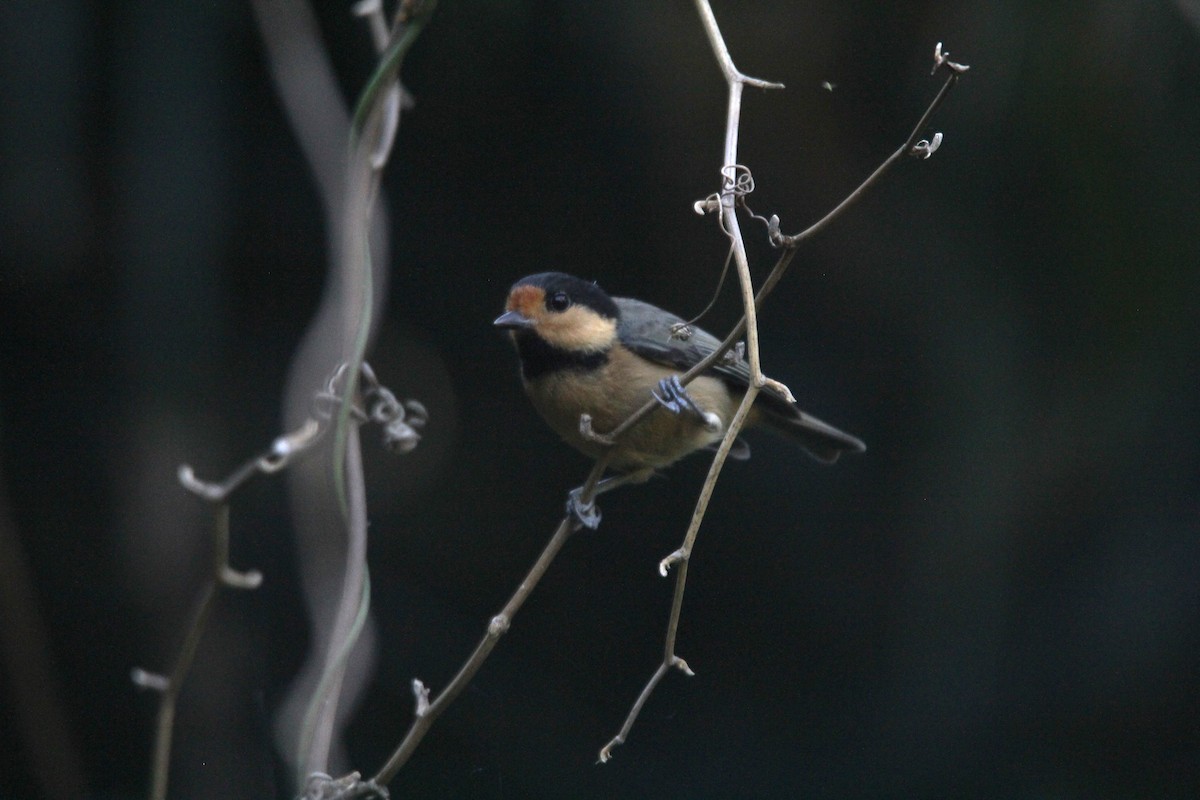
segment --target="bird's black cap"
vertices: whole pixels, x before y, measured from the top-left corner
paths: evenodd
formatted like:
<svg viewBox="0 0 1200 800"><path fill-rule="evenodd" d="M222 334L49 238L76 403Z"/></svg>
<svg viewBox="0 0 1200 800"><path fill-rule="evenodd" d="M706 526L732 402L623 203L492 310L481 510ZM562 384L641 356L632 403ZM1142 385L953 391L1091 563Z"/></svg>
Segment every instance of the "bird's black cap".
<svg viewBox="0 0 1200 800"><path fill-rule="evenodd" d="M533 286L543 289L548 300L558 293L563 292L569 297L572 303L585 306L606 318L615 320L619 318L619 310L612 298L593 282L589 282L568 274L559 272L545 272L524 277L513 284L513 289L522 286Z"/></svg>

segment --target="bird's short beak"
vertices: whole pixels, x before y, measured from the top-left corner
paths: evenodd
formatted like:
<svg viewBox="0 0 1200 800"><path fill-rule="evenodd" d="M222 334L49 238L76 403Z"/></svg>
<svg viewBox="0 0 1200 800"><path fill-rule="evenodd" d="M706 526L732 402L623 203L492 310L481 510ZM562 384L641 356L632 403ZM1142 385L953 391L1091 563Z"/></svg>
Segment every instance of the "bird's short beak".
<svg viewBox="0 0 1200 800"><path fill-rule="evenodd" d="M498 328L511 329L523 329L532 327L535 324L533 320L517 311L510 310L505 312L496 319L493 324Z"/></svg>

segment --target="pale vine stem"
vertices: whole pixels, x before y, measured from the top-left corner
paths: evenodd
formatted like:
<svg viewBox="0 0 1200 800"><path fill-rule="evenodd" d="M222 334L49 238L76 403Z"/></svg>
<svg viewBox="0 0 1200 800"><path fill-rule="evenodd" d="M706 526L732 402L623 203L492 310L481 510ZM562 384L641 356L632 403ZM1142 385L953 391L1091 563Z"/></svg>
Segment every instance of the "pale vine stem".
<svg viewBox="0 0 1200 800"><path fill-rule="evenodd" d="M286 108L317 176L335 233L335 275L341 287L340 330L328 331L341 344L336 357L342 382L334 415L333 474L336 496L347 537L341 594L332 623L321 674L300 728L297 757L298 783L305 785L305 773L325 767L333 740L339 696L348 659L366 620L369 603L369 578L366 565L367 514L358 426L354 410L372 326L374 274L369 237L382 171L388 162L401 104L397 77L403 58L432 13L436 0L401 0L389 30L379 1L360 3L354 11L367 19L382 57L355 110L344 167L329 168L336 161L323 158L322 139L328 132L326 120L344 124L334 108L321 121L306 108L310 87L301 50L290 33L304 31L313 23L305 4L284 5L268 0L255 0L254 7L269 50ZM254 473L248 464L223 484L191 487L201 495L226 494Z"/></svg>
<svg viewBox="0 0 1200 800"><path fill-rule="evenodd" d="M310 329L332 343L327 352L306 361L303 345L292 365L309 365L312 372L327 375L340 363L341 388L334 398L332 460L335 493L346 537L340 594L328 632L319 677L307 703L296 739L295 764L298 784L304 786L306 772L325 767L332 742L345 667L365 621L369 600L369 583L366 565L366 511L357 423L351 423L351 406L356 400L361 363L370 337L374 277L367 240L380 172L388 157L368 154L362 144L379 125L377 113L373 119L358 118L352 130L326 65L317 54L314 17L307 3L252 0L283 108L314 172L325 208L333 246L330 288ZM387 71L393 84L398 65L395 58L379 67L377 74ZM390 145L392 125L388 120L383 139ZM371 18L372 35L379 42L377 19ZM366 14L382 15L379 2ZM388 45L388 29L384 21L384 46ZM349 150L344 149L347 132L351 132ZM308 396L308 387L301 385L298 392Z"/></svg>
<svg viewBox="0 0 1200 800"><path fill-rule="evenodd" d="M298 764L323 767L331 744L338 697L348 657L365 623L369 604L369 579L366 569L366 504L358 424L365 419L355 410L360 375L375 379L363 359L370 339L373 277L369 238L372 212L395 134L402 100L396 77L405 54L431 15L437 0L401 0L388 38L381 42L382 58L357 107L351 130L349 168L343 177L338 259L346 292L342 311L344 351L338 374L345 376L334 423L334 481L348 541L343 591L330 640L326 664L306 718ZM259 571L239 572L229 566L229 496L253 476L280 471L322 439L328 427L309 417L296 431L278 437L267 451L246 462L218 484L198 480L191 466L182 465L178 477L184 488L215 506L213 573L201 592L170 674L164 675L136 668L130 674L135 685L160 692L151 770L150 800L163 800L167 793L174 722L178 699L209 620L220 588L255 589L263 579ZM276 59L288 46L277 35L282 29L273 15L281 11L268 0L255 0L255 11ZM326 200L335 195L335 175L317 158L312 159ZM403 421L403 408L396 403L378 422ZM308 133L300 138L315 152L313 126L296 125ZM366 14L381 14L379 3L366 2ZM285 103L296 120L296 105ZM406 410L417 414L410 402Z"/></svg>
<svg viewBox="0 0 1200 800"><path fill-rule="evenodd" d="M343 582L322 674L305 715L297 752L298 781L302 786L307 775L325 770L332 744L343 677L369 608L369 581L366 561L367 515L361 454L357 426L350 419L372 326L374 273L370 240L371 222L383 172L389 158L400 111L398 75L404 59L434 10L437 0L401 0L386 38L379 35L382 11L379 3L360 3L358 12L369 18L381 53L379 63L360 96L353 114L341 244L343 251L341 266L347 288L344 313L346 341L351 343L346 358L346 381L334 431L333 466L335 489L347 532L347 551Z"/></svg>

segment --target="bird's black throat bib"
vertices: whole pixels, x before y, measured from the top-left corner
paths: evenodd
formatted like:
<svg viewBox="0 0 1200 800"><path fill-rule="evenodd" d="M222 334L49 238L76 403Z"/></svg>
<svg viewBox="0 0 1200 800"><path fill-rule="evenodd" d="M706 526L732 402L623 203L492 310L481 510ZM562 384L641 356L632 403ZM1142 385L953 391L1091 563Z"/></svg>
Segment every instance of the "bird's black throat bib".
<svg viewBox="0 0 1200 800"><path fill-rule="evenodd" d="M598 369L608 362L609 356L608 350L580 352L567 350L555 347L531 331L517 331L514 336L520 359L523 379L530 382L543 375L562 370L589 371Z"/></svg>

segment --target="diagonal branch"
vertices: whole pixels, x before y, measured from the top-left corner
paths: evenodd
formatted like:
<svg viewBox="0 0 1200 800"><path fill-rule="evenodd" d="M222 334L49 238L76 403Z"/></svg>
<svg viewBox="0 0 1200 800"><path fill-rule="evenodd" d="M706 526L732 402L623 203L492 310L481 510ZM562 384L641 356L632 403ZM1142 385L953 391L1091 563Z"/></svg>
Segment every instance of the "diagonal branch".
<svg viewBox="0 0 1200 800"><path fill-rule="evenodd" d="M835 207L819 220L804 230L792 236L779 235L775 227L771 241L777 246L793 249L802 241L820 232L862 196L892 167L905 156L928 158L940 144L942 137L940 133L934 135L932 143L926 142L923 147L919 138L933 116L945 101L946 97L969 67L947 60L939 42L935 49L935 59L934 74L940 69L946 70L947 76L941 88L924 112L905 142Z"/></svg>
<svg viewBox="0 0 1200 800"><path fill-rule="evenodd" d="M429 701L429 691L420 680L414 680L413 687L417 703L413 720L404 738L373 779L376 784L386 785L406 763L436 720L466 687L511 625L513 619L535 588L572 533L579 529L580 523L569 513L563 517L546 546L524 579L499 613L492 617L483 636L467 660L448 684L433 700ZM583 501L592 500L596 485L607 467L608 457L601 457L593 467L582 489Z"/></svg>

